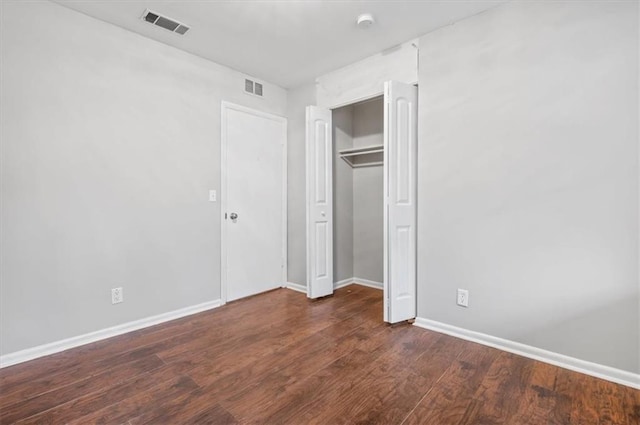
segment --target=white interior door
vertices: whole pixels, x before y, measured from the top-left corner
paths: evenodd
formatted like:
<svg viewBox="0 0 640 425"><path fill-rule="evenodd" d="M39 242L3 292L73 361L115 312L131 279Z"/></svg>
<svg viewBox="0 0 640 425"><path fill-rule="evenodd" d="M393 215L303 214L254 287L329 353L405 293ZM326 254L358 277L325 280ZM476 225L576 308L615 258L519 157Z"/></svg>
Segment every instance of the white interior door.
<svg viewBox="0 0 640 425"><path fill-rule="evenodd" d="M409 84L392 81L385 83L384 132L384 191L385 195L384 244L384 320L393 323L415 318L416 314L416 244L417 146L417 87Z"/></svg>
<svg viewBox="0 0 640 425"><path fill-rule="evenodd" d="M333 217L332 172L332 111L309 105L306 109L306 161L307 227L307 293L309 298L317 298L333 294Z"/></svg>
<svg viewBox="0 0 640 425"><path fill-rule="evenodd" d="M223 102L222 107L222 191L222 301L230 301L283 286L286 281L286 119L251 109Z"/></svg>

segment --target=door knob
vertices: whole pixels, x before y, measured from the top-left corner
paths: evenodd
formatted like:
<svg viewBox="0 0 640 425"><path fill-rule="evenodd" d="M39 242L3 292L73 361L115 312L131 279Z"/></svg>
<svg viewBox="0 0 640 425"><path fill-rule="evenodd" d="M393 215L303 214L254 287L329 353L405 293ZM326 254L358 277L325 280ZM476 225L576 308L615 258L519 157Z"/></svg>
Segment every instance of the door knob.
<svg viewBox="0 0 640 425"><path fill-rule="evenodd" d="M230 219L232 220L236 220L238 217L239 216L235 213L231 213L230 215Z"/></svg>

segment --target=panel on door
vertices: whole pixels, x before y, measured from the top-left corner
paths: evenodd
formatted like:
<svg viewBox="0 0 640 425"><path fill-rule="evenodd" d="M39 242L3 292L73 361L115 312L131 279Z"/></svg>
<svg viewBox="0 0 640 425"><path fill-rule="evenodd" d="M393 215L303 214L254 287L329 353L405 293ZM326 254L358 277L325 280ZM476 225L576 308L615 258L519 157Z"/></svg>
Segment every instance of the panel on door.
<svg viewBox="0 0 640 425"><path fill-rule="evenodd" d="M226 300L231 301L279 287L284 284L283 275L284 196L284 152L286 137L286 119L235 105L225 104L223 108L223 138L226 184L223 188L226 218L223 222L223 234L226 253L223 257L224 285L226 289Z"/></svg>
<svg viewBox="0 0 640 425"><path fill-rule="evenodd" d="M416 260L417 160L417 86L392 81L385 83L384 136L384 178L385 204L384 285L384 320L390 323L394 323L414 318L416 314Z"/></svg>
<svg viewBox="0 0 640 425"><path fill-rule="evenodd" d="M306 162L307 210L307 279L308 297L315 298L326 296L333 293L333 222L332 177L332 111L309 105L306 109Z"/></svg>

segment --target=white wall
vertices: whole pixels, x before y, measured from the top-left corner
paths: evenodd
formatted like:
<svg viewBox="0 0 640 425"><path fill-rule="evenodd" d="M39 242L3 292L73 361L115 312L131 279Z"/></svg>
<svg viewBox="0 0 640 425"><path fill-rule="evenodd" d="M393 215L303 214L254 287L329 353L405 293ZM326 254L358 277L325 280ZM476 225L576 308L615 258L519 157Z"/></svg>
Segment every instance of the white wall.
<svg viewBox="0 0 640 425"><path fill-rule="evenodd" d="M305 107L316 103L316 91L315 82L287 91L288 146L288 183L287 187L288 201L288 281L301 285L306 286L306 180L305 170L306 166L305 151Z"/></svg>
<svg viewBox="0 0 640 425"><path fill-rule="evenodd" d="M513 2L428 34L420 39L420 107L418 281L418 312L419 316L633 372L640 372L638 286L638 2ZM470 290L469 309L455 306L456 287Z"/></svg>
<svg viewBox="0 0 640 425"><path fill-rule="evenodd" d="M353 277L379 282L383 282L383 217L384 213L383 194L383 166L353 168ZM363 147L375 145L382 145L384 141L384 104L382 96L372 100L358 104L353 107L353 147Z"/></svg>
<svg viewBox="0 0 640 425"><path fill-rule="evenodd" d="M329 73L317 77L317 101L319 106L330 109L347 105L377 96L383 93L385 81L392 80L414 84L418 81L418 59L417 40L411 40Z"/></svg>
<svg viewBox="0 0 640 425"><path fill-rule="evenodd" d="M264 100L242 93L244 75L49 2L2 2L1 158L1 221L0 348L4 354L220 298L220 204L208 202L208 189L220 189L220 103L222 99L282 115L286 112L286 91L266 83ZM111 305L110 288L124 286L124 304Z"/></svg>

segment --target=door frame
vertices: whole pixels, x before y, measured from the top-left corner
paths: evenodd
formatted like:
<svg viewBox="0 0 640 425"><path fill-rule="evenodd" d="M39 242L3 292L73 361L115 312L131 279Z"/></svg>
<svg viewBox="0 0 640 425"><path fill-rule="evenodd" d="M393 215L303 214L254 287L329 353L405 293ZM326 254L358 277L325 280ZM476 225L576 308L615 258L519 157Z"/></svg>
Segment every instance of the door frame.
<svg viewBox="0 0 640 425"><path fill-rule="evenodd" d="M221 249L220 266L221 303L226 305L227 299L227 241L228 243L226 225L228 221L226 218L227 210L227 175L228 171L227 162L227 125L226 121L227 111L233 110L250 114L282 123L284 127L284 136L281 143L282 155L282 254L281 267L282 271L281 276L282 278L281 287L286 287L287 277L287 225L288 221L287 216L288 199L287 186L288 181L287 170L287 118L229 102L223 100L221 103L221 142L220 159L221 169L220 192L220 233L221 237L220 244Z"/></svg>

